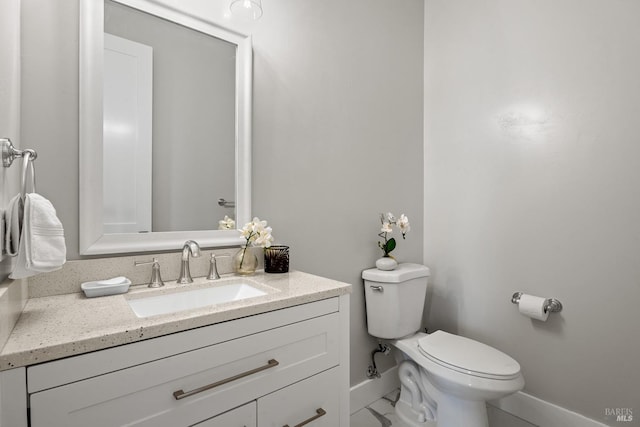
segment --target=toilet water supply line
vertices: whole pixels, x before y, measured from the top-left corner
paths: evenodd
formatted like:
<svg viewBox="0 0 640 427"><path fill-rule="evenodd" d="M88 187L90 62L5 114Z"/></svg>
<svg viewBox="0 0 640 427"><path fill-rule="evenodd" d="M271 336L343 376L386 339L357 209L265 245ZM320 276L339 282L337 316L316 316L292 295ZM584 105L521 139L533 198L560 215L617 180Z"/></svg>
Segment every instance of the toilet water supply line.
<svg viewBox="0 0 640 427"><path fill-rule="evenodd" d="M371 353L371 358L372 364L367 369L366 375L368 379L378 378L382 377L378 371L375 361L375 355L378 353L382 353L387 356L391 351L391 347L387 344L378 343L378 348L373 350Z"/></svg>

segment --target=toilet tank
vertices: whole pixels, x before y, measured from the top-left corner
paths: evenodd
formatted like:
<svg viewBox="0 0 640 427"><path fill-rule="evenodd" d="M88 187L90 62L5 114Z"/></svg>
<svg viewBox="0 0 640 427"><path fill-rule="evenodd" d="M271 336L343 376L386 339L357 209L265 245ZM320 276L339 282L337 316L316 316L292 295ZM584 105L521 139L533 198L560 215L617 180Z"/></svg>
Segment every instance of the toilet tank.
<svg viewBox="0 0 640 427"><path fill-rule="evenodd" d="M376 268L364 270L362 274L364 282L368 331L370 335L385 339L398 339L412 334L420 329L426 296L428 278L430 274L429 268L420 264L402 263L396 269L389 271L380 270Z"/></svg>

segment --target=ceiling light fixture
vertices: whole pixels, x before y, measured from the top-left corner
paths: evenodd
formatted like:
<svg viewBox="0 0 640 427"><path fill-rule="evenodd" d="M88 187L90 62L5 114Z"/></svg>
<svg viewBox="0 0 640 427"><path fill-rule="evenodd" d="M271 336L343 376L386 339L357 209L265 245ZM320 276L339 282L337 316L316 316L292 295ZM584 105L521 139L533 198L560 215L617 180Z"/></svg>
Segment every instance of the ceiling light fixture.
<svg viewBox="0 0 640 427"><path fill-rule="evenodd" d="M248 21L257 20L262 16L263 12L261 0L233 0L230 4L230 9L233 16L237 17L242 20Z"/></svg>

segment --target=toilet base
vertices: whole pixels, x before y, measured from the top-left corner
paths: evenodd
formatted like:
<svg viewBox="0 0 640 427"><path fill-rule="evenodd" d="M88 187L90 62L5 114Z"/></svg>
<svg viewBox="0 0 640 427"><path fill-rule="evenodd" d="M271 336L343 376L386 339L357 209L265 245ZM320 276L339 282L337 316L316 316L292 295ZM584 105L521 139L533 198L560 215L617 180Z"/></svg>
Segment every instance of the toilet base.
<svg viewBox="0 0 640 427"><path fill-rule="evenodd" d="M434 421L418 421L419 417L408 403L401 401L397 401L395 408L395 414L400 421L402 422L401 427L432 427L436 425Z"/></svg>
<svg viewBox="0 0 640 427"><path fill-rule="evenodd" d="M459 399L453 396L441 395L437 402L437 427L458 427L462 426L469 427L489 427L487 414L486 401L471 401Z"/></svg>
<svg viewBox="0 0 640 427"><path fill-rule="evenodd" d="M401 422L403 427L466 427L489 427L487 414L486 403L483 401L467 401L448 396L439 396L437 404L436 416L436 420L425 420L413 409L409 403L401 400L397 402L395 410L396 415Z"/></svg>

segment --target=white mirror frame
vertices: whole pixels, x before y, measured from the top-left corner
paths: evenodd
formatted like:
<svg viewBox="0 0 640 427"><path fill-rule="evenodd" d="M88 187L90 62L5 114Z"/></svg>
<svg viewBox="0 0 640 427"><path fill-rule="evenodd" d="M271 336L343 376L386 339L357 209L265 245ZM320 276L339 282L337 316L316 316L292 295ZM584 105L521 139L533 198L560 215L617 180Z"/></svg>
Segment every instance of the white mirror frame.
<svg viewBox="0 0 640 427"><path fill-rule="evenodd" d="M181 249L185 241L191 239L195 240L203 247L237 246L243 242L237 230L214 230L111 234L103 234L103 60L104 6L103 1L89 0L80 0L79 69L79 193L80 241L79 250L81 255L91 255ZM208 21L185 14L151 0L114 0L123 4L227 41L237 45L236 66L236 224L241 225L251 220L251 131L252 79L252 43L251 36L230 31Z"/></svg>

